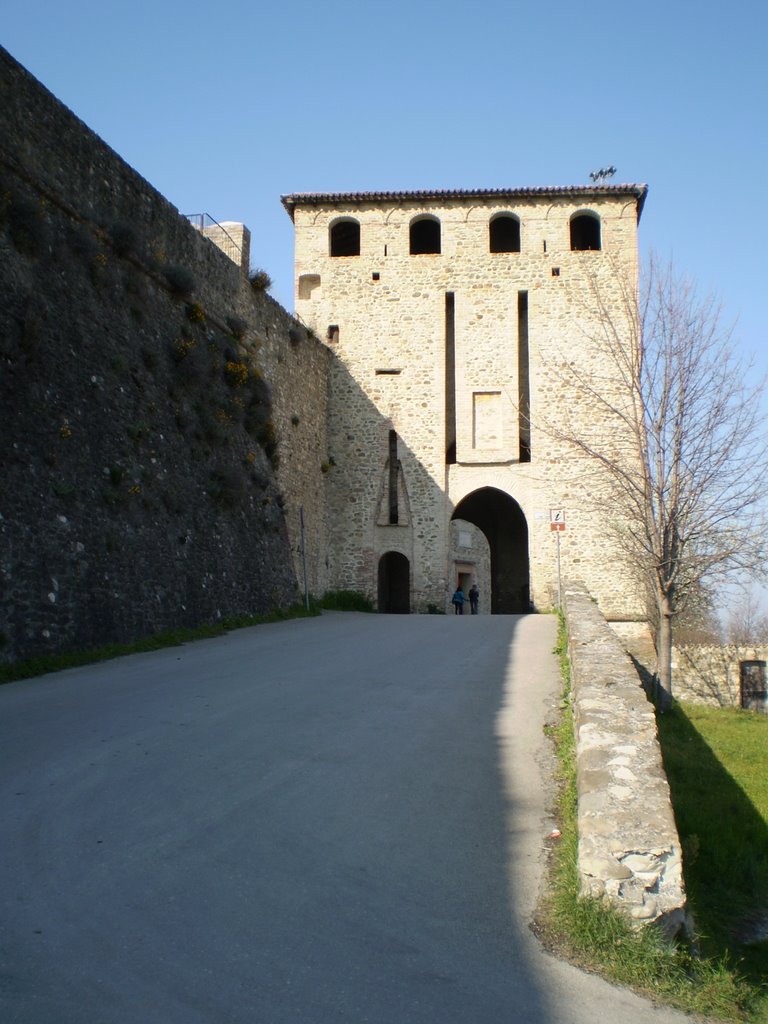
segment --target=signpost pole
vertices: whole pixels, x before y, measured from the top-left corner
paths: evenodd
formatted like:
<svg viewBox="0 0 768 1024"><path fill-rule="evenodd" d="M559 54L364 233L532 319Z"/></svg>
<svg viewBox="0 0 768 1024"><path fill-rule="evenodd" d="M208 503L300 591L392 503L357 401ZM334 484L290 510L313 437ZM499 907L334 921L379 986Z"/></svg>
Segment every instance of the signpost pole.
<svg viewBox="0 0 768 1024"><path fill-rule="evenodd" d="M550 530L556 533L557 559L557 605L559 610L562 610L562 590L561 567L561 547L560 534L565 531L566 527L565 520L565 510L561 508L550 508Z"/></svg>

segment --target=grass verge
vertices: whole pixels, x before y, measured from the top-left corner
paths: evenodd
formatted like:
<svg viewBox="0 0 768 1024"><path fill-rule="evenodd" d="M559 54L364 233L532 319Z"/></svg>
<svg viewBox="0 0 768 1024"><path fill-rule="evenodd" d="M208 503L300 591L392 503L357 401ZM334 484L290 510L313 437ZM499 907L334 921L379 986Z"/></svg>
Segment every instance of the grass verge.
<svg viewBox="0 0 768 1024"><path fill-rule="evenodd" d="M370 598L360 592L351 590L328 591L318 600L318 605L321 609L332 610L374 612L374 607Z"/></svg>
<svg viewBox="0 0 768 1024"><path fill-rule="evenodd" d="M757 992L761 1015L757 1019L768 1022L768 796L768 717L736 708L716 708L677 704L659 720L660 739L679 834L683 848L686 887L703 955L729 957Z"/></svg>
<svg viewBox="0 0 768 1024"><path fill-rule="evenodd" d="M559 788L558 815L561 835L552 857L548 892L538 913L537 931L546 945L559 955L618 984L625 985L650 998L694 1014L730 1021L766 1022L763 988L742 973L721 949L703 957L684 944L665 941L660 932L651 927L634 930L625 916L598 900L581 898L577 865L578 846L575 753L565 626L561 619L557 652L563 668L565 685L562 713L557 724L549 730L555 743L558 761Z"/></svg>
<svg viewBox="0 0 768 1024"><path fill-rule="evenodd" d="M34 657L14 664L0 667L0 684L106 660L129 654L157 650L201 639L223 635L233 630L266 623L318 615L320 611L313 605L308 611L303 603L298 603L286 609L277 609L265 615L242 615L226 617L215 623L160 633L128 643L111 643L95 649Z"/></svg>

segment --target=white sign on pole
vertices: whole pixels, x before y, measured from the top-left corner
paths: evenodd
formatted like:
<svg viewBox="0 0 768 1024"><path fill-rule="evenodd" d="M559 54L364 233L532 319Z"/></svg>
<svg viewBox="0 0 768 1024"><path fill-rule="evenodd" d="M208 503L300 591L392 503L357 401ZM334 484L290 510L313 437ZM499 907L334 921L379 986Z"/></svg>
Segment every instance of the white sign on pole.
<svg viewBox="0 0 768 1024"><path fill-rule="evenodd" d="M556 533L557 545L557 569L558 591L558 607L562 609L562 589L561 566L560 533L565 531L565 510L561 508L550 508L550 527L551 531Z"/></svg>

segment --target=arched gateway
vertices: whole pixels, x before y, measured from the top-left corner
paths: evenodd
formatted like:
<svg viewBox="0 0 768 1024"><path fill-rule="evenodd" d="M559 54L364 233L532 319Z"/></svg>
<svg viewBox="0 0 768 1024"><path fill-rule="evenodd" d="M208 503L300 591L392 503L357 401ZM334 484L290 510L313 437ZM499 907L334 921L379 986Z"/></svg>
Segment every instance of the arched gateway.
<svg viewBox="0 0 768 1024"><path fill-rule="evenodd" d="M516 501L507 494L495 488L485 487L468 494L457 506L451 518L469 521L479 528L487 538L490 549L491 571L491 612L495 614L520 614L530 611L529 553L528 548L528 526L522 510Z"/></svg>

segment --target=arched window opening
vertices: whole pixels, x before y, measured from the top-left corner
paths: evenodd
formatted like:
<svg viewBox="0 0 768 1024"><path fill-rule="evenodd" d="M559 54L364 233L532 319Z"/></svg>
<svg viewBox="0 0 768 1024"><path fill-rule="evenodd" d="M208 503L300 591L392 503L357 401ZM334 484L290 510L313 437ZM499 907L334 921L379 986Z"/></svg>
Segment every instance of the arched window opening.
<svg viewBox="0 0 768 1024"><path fill-rule="evenodd" d="M599 217L590 213L584 213L573 216L570 223L570 229L571 251L589 251L601 249L601 229Z"/></svg>
<svg viewBox="0 0 768 1024"><path fill-rule="evenodd" d="M510 215L500 215L491 220L489 227L489 252L494 253L517 253L521 252L520 231L520 222L518 218Z"/></svg>
<svg viewBox="0 0 768 1024"><path fill-rule="evenodd" d="M438 219L430 217L423 217L412 222L410 226L410 254L414 255L423 254L441 254L441 225Z"/></svg>
<svg viewBox="0 0 768 1024"><path fill-rule="evenodd" d="M354 220L348 219L337 222L330 227L330 253L331 257L360 256L360 223Z"/></svg>

